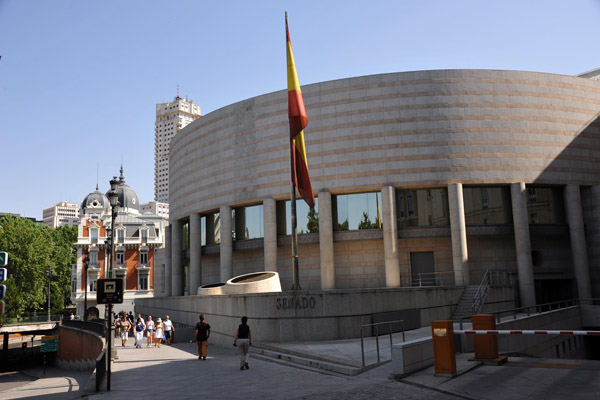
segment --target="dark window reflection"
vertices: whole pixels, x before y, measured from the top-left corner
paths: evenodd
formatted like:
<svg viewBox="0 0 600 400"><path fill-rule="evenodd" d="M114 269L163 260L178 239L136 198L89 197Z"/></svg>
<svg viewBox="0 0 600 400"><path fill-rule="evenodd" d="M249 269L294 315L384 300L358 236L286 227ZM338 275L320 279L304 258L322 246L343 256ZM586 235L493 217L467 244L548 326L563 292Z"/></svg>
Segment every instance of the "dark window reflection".
<svg viewBox="0 0 600 400"><path fill-rule="evenodd" d="M466 225L501 225L512 224L512 212L510 192L510 187L463 187L463 195L465 218Z"/></svg>
<svg viewBox="0 0 600 400"><path fill-rule="evenodd" d="M527 186L527 204L529 224L566 224L563 193L563 188L539 187Z"/></svg>
<svg viewBox="0 0 600 400"><path fill-rule="evenodd" d="M427 189L405 190L398 190L396 193L397 218L399 227L422 226L445 226L449 225L449 220L447 191L444 187L443 189Z"/></svg>
<svg viewBox="0 0 600 400"><path fill-rule="evenodd" d="M348 230L371 229L379 229L380 216L379 193L360 193L362 194L338 195L334 196L332 204L333 208L333 226L334 230Z"/></svg>
<svg viewBox="0 0 600 400"><path fill-rule="evenodd" d="M203 215L201 219L201 245L216 244L220 243L220 212Z"/></svg>
<svg viewBox="0 0 600 400"><path fill-rule="evenodd" d="M304 201L299 198L296 202L297 228L297 234L314 233L319 231L318 198L315 198L315 205L314 209L310 209ZM291 223L291 210L290 201L279 201L276 203L277 223L277 235L291 235L292 224Z"/></svg>
<svg viewBox="0 0 600 400"><path fill-rule="evenodd" d="M263 205L255 205L257 206L243 207L239 207L232 210L233 240L243 240L260 238L264 238L264 230Z"/></svg>

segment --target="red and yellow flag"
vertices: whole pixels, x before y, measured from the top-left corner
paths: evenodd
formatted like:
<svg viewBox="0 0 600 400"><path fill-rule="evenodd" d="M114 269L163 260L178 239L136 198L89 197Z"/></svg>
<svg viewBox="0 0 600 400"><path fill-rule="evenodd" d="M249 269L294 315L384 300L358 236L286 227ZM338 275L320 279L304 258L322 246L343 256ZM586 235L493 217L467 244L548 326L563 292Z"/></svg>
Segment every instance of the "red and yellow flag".
<svg viewBox="0 0 600 400"><path fill-rule="evenodd" d="M287 18L286 13L286 38L287 60L288 100L288 110L290 134L291 173L293 182L302 197L311 208L314 207L315 201L309 174L303 129L306 127L308 120L294 61L291 44Z"/></svg>

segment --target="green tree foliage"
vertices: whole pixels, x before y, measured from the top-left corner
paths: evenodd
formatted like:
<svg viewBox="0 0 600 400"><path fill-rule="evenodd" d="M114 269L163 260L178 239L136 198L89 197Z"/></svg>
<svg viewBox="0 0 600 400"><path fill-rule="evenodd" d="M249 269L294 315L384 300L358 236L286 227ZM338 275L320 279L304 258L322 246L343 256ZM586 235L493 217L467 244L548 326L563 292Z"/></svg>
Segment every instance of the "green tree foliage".
<svg viewBox="0 0 600 400"><path fill-rule="evenodd" d="M55 229L45 226L36 225L28 219L7 215L0 218L0 250L9 252L9 262L7 268L9 278L6 283L7 289L7 295L5 299L7 316L13 317L26 311L43 309L47 302L48 284L47 271L50 264L53 270L51 306L55 310L61 310L69 300L70 294L71 265L75 263L75 257L74 244L77 239L77 227L62 227Z"/></svg>
<svg viewBox="0 0 600 400"><path fill-rule="evenodd" d="M344 222L340 223L337 224L337 230L343 231L344 230L349 230L349 222L347 218Z"/></svg>
<svg viewBox="0 0 600 400"><path fill-rule="evenodd" d="M319 218L318 214L313 207L308 212L307 216L308 220L307 224L307 228L310 233L315 233L319 232Z"/></svg>
<svg viewBox="0 0 600 400"><path fill-rule="evenodd" d="M378 227L377 221L373 222L372 223L367 213L363 211L363 218L361 222L359 224L358 229L377 229Z"/></svg>

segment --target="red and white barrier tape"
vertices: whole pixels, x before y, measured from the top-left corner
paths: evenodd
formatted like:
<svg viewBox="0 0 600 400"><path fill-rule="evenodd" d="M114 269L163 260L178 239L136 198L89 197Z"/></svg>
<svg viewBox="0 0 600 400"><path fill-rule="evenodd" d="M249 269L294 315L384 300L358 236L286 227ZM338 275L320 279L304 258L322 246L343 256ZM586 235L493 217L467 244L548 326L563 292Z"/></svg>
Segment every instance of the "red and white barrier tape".
<svg viewBox="0 0 600 400"><path fill-rule="evenodd" d="M454 330L454 334L481 335L510 335L514 334L533 335L569 335L596 336L600 336L600 331L584 331L550 330Z"/></svg>

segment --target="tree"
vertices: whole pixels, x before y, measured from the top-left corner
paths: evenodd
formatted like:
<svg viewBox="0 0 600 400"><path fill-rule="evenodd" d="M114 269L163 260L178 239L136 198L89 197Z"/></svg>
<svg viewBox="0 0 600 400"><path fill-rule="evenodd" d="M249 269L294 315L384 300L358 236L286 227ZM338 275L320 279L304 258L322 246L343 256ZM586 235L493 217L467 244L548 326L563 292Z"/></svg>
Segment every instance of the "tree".
<svg viewBox="0 0 600 400"><path fill-rule="evenodd" d="M344 222L340 223L337 224L337 230L343 231L344 230L349 230L349 222L347 218Z"/></svg>
<svg viewBox="0 0 600 400"><path fill-rule="evenodd" d="M315 233L319 232L319 218L318 214L313 207L308 212L307 216L308 220L307 224L307 228L310 233Z"/></svg>
<svg viewBox="0 0 600 400"><path fill-rule="evenodd" d="M50 264L53 270L51 305L55 311L62 309L70 296L71 265L75 262L74 244L77 238L77 227L63 227L54 229L44 225L40 226L36 225L29 219L5 215L0 220L0 250L9 252L9 262L7 268L9 278L6 283L8 291L5 299L6 307L6 314L10 317L15 317L25 311L30 311L43 308L47 304L48 286L47 270Z"/></svg>
<svg viewBox="0 0 600 400"><path fill-rule="evenodd" d="M377 220L376 222L371 222L369 217L367 213L363 211L363 218L362 220L359 224L358 229L374 229L378 228Z"/></svg>

